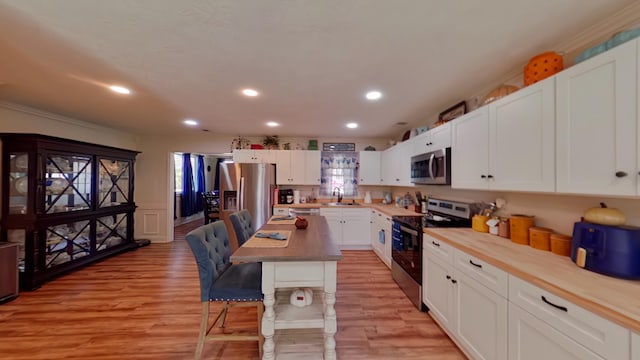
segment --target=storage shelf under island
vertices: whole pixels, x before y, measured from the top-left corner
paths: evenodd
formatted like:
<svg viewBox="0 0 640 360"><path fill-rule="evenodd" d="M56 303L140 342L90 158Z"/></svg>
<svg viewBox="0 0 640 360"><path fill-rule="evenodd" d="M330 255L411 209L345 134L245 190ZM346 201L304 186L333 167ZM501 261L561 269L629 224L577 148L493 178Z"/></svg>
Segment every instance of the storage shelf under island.
<svg viewBox="0 0 640 360"><path fill-rule="evenodd" d="M242 246L231 255L231 261L235 263L244 262L262 262L262 287L265 309L262 322L262 333L265 337L263 359L290 359L303 357L307 359L336 359L335 342L334 336L337 330L337 321L335 309L337 277L337 262L343 258L337 244L331 235L326 219L321 216L307 216L309 226L305 230L296 229L294 225L284 225L267 224L259 230L279 231L288 230L291 234L287 247L257 248ZM312 305L299 308L287 303L290 291L295 288L314 288L314 296Z"/></svg>

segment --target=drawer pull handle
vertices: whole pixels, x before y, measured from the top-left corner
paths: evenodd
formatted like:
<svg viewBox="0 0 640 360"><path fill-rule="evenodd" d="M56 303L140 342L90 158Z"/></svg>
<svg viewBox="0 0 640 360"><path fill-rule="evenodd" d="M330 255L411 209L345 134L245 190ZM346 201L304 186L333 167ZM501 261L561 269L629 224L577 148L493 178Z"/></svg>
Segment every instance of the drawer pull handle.
<svg viewBox="0 0 640 360"><path fill-rule="evenodd" d="M440 247L440 244L434 241L432 241L432 244L435 246Z"/></svg>
<svg viewBox="0 0 640 360"><path fill-rule="evenodd" d="M554 307L565 312L568 312L568 310L566 307L557 305L547 300L543 294L541 297L541 298L543 301L549 305Z"/></svg>
<svg viewBox="0 0 640 360"><path fill-rule="evenodd" d="M469 263L474 266L480 268L482 268L482 265L481 264L477 264L475 263L471 260L469 260Z"/></svg>

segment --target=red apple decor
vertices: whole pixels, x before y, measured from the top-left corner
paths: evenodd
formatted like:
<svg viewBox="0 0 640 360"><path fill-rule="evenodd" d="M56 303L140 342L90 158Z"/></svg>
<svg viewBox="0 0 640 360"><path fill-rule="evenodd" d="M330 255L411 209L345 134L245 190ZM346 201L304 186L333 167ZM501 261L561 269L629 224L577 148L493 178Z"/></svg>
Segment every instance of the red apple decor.
<svg viewBox="0 0 640 360"><path fill-rule="evenodd" d="M297 229L306 229L308 225L308 221L303 217L299 216L296 217L295 225Z"/></svg>

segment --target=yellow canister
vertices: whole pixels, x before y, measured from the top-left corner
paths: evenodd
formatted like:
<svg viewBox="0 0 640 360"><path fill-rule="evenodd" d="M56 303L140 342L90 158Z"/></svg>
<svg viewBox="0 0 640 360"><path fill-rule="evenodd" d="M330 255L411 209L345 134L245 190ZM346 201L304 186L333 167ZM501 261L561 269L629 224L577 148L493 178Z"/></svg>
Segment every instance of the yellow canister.
<svg viewBox="0 0 640 360"><path fill-rule="evenodd" d="M476 231L481 232L488 233L489 231L489 227L486 222L489 220L489 216L478 215L474 215L472 218L472 229Z"/></svg>
<svg viewBox="0 0 640 360"><path fill-rule="evenodd" d="M534 216L520 215L514 215L509 218L510 230L510 238L512 242L525 245L529 245L529 228L534 227Z"/></svg>

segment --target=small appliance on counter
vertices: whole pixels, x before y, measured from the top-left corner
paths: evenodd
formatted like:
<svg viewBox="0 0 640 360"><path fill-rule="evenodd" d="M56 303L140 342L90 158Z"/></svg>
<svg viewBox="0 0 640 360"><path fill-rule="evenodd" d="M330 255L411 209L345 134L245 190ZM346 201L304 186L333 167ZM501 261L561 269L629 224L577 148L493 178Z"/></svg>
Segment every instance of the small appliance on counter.
<svg viewBox="0 0 640 360"><path fill-rule="evenodd" d="M574 224L571 248L571 259L579 266L588 270L614 277L636 280L640 279L640 227L616 226L597 224L582 221Z"/></svg>
<svg viewBox="0 0 640 360"><path fill-rule="evenodd" d="M281 204L293 204L294 202L294 193L292 189L280 189L279 192L279 199L278 203Z"/></svg>

